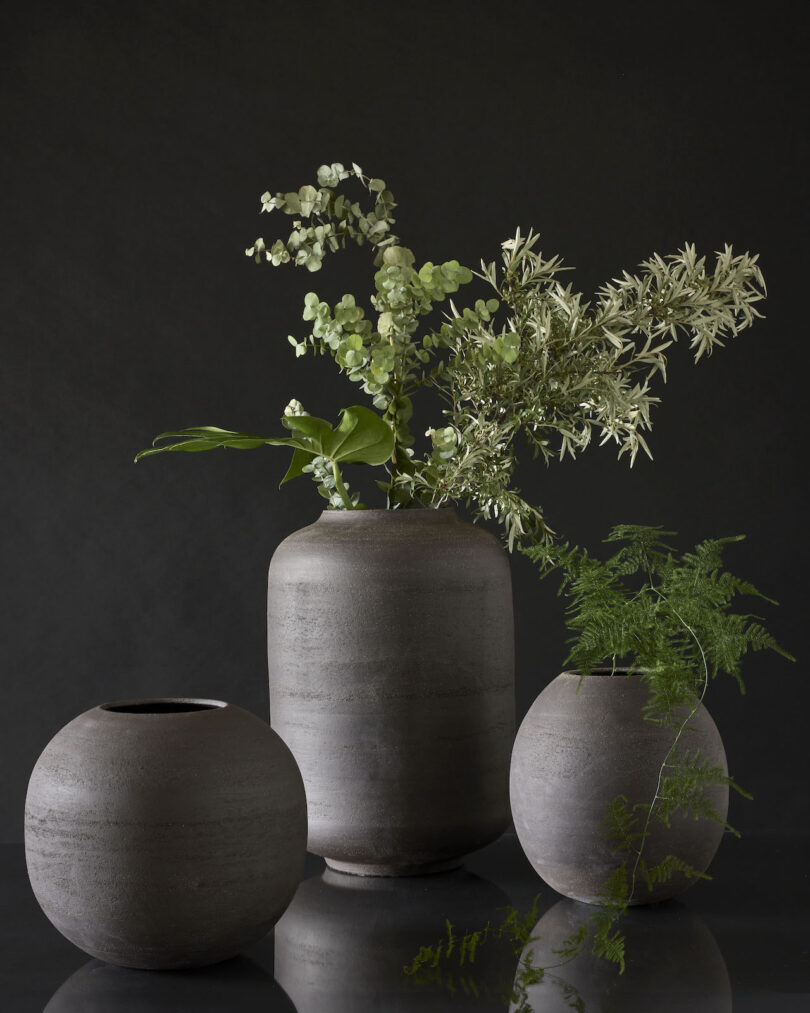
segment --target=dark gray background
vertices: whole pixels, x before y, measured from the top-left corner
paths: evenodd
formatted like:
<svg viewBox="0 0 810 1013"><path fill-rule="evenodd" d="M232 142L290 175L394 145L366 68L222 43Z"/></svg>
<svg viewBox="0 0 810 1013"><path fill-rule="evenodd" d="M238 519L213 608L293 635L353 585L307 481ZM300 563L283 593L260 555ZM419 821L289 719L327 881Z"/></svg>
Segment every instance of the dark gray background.
<svg viewBox="0 0 810 1013"><path fill-rule="evenodd" d="M19 840L28 771L51 736L77 713L104 700L157 694L219 696L266 715L264 600L267 561L281 538L316 517L321 502L306 480L277 491L288 455L273 449L158 458L133 466L131 457L163 429L204 423L272 434L290 396L326 418L363 396L325 360L295 360L285 335L305 333L300 302L310 286L329 299L368 292L371 276L365 250L332 258L320 274L255 266L242 253L258 234L274 237L290 220L258 215L260 193L310 183L320 162L354 160L388 181L399 203L397 231L421 259L491 260L517 224L541 231L543 251L563 253L585 292L656 250L665 254L689 240L708 253L726 242L760 252L769 290L767 319L696 368L685 347L675 348L651 440L655 462L617 463L612 448L592 449L573 464L527 467L521 480L563 535L594 548L613 522L659 523L682 532L684 545L708 536L748 533L727 564L783 603L768 612L771 629L800 659L797 666L764 654L749 659L745 699L730 682L713 684L708 701L726 742L732 772L757 798L735 806L731 819L742 828L796 829L810 825L805 776L807 686L803 648L806 551L806 109L800 105L806 16L799 3L636 5L513 3L254 3L40 3L4 6L2 18L2 333L3 729L1 839ZM514 558L519 715L560 668L566 638L554 583L538 584L529 563ZM420 428L439 421L428 403Z"/></svg>

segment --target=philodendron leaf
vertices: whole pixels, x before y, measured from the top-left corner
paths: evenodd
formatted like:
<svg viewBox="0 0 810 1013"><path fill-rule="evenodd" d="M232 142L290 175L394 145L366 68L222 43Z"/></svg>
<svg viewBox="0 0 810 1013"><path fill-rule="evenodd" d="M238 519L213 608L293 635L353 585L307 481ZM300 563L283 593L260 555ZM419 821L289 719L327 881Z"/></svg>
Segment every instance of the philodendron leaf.
<svg viewBox="0 0 810 1013"><path fill-rule="evenodd" d="M378 414L363 406L353 406L343 410L341 419L334 431L325 420L308 415L288 415L281 420L285 426L299 434L286 439L268 439L267 442L276 445L288 445L337 463L363 463L380 466L393 454L394 440L392 429Z"/></svg>
<svg viewBox="0 0 810 1013"><path fill-rule="evenodd" d="M252 449L265 445L288 446L294 449L293 459L281 484L301 475L305 466L315 457L323 457L334 463L363 463L380 466L392 456L394 445L394 436L391 428L378 414L363 406L353 406L343 410L341 420L334 430L327 421L310 415L284 415L281 423L295 435L284 438L264 437L253 434L245 434L208 426L191 428L163 433L156 437L154 443L164 440L173 441L141 451L136 455L135 461L158 453L179 451L190 452L209 450L221 447L235 449Z"/></svg>
<svg viewBox="0 0 810 1013"><path fill-rule="evenodd" d="M363 406L354 406L343 411L341 420L337 428L330 437L324 456L338 462L380 465L386 462L392 455L394 448L394 437L392 428L373 411Z"/></svg>
<svg viewBox="0 0 810 1013"><path fill-rule="evenodd" d="M316 455L295 447L291 462L287 471L279 484L279 488L287 482L305 473L304 468L313 460Z"/></svg>

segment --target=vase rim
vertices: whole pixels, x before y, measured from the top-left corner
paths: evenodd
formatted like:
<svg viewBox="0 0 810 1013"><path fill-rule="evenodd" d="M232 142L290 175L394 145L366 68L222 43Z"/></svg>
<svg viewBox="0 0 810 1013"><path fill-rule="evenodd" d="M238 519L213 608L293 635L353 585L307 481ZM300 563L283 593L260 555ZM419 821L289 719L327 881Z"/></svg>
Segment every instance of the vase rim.
<svg viewBox="0 0 810 1013"><path fill-rule="evenodd" d="M567 676L579 678L587 678L593 676L620 676L624 677L639 676L644 673L639 669L626 666L596 666L588 672L584 672L580 669L566 670L561 673L561 676Z"/></svg>
<svg viewBox="0 0 810 1013"><path fill-rule="evenodd" d="M450 507L431 508L424 507L411 509L387 509L381 508L357 510L322 510L318 521L325 521L329 523L348 523L362 519L367 519L378 522L387 517L395 518L399 521L406 523L416 523L429 520L451 521L460 519L454 508Z"/></svg>
<svg viewBox="0 0 810 1013"><path fill-rule="evenodd" d="M147 717L187 716L224 709L229 706L227 702L213 699L190 697L150 697L146 698L110 701L99 705L94 709L108 713L132 715Z"/></svg>

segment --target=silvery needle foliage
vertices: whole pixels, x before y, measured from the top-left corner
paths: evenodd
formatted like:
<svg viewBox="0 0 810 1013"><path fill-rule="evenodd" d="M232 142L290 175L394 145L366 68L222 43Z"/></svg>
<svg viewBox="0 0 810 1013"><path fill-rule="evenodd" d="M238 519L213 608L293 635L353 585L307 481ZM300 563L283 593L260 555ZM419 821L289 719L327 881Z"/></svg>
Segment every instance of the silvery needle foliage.
<svg viewBox="0 0 810 1013"><path fill-rule="evenodd" d="M591 304L557 278L564 268L558 256L546 260L536 248L538 236L517 234L503 244L502 265L482 264L480 275L495 292L504 317L500 327L468 310L456 314L444 330L451 359L435 382L448 402L445 428L431 432L435 449L427 468L417 473L415 484L425 488L432 504L455 500L473 501L482 515L502 518L510 544L527 530L545 537L550 533L540 510L522 500L512 484L520 439L548 462L581 453L596 436L601 444L615 442L632 463L640 449L650 455L644 433L651 428L651 407L659 401L649 390L656 373L666 380L667 349L684 333L688 338L696 361L751 324L759 314L754 304L764 298L764 282L755 255L735 255L727 245L710 270L691 245L666 258L656 254L640 265L638 273L624 275L603 286Z"/></svg>
<svg viewBox="0 0 810 1013"><path fill-rule="evenodd" d="M291 264L318 273L326 256L350 245L368 246L374 254L373 286L364 297L346 293L334 306L312 291L304 299L303 318L312 329L304 338L288 337L297 357L313 353L332 356L341 373L360 386L391 431L392 449L383 464L388 475L378 483L389 509L464 503L476 518L497 518L509 544L547 542L553 534L540 507L525 500L514 482L519 453L529 450L546 461L577 455L596 438L599 443L615 442L631 464L640 449L649 454L645 433L651 429L651 407L659 401L649 388L657 373L666 380L666 351L680 337L687 337L697 361L753 322L766 288L755 255L735 255L728 245L711 266L689 246L666 258L656 255L602 287L590 303L558 278L565 269L559 256L544 258L534 231L505 240L500 264L483 262L477 277L493 291L461 309L451 299L475 274L455 260L417 265L415 256L393 232L395 201L384 180L366 176L357 164L331 163L317 169L317 185L261 196L262 212L281 212L294 218L288 238L258 239L245 252L258 263ZM305 445L285 479L308 472L331 509L353 509L362 506L343 480L338 460L324 458L314 441ZM143 456L175 450L246 449L285 441L210 427L164 433ZM433 387L444 401L443 418L425 430L430 442L427 453L416 455L412 433L413 397L423 387ZM292 400L283 424L328 431L329 422L309 418L302 404ZM360 405L347 410L370 446L384 445ZM344 462L381 466L377 457L356 453Z"/></svg>

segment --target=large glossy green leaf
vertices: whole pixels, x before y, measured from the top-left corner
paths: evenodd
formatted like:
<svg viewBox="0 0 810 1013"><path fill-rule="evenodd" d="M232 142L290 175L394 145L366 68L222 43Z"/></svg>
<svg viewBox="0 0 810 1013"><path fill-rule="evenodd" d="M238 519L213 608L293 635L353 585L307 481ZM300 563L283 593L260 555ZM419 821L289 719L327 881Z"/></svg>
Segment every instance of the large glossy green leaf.
<svg viewBox="0 0 810 1013"><path fill-rule="evenodd" d="M326 455L339 462L379 465L384 463L391 457L394 447L394 438L392 428L373 411L363 406L355 406L344 411L330 448L332 453Z"/></svg>
<svg viewBox="0 0 810 1013"><path fill-rule="evenodd" d="M390 458L394 445L393 430L378 414L363 406L353 406L343 410L341 420L334 430L326 420L308 415L287 415L282 418L282 424L294 434L289 437L265 437L231 431L211 426L195 427L162 433L155 438L154 444L167 440L173 441L138 452L135 460L165 452L194 452L215 449L221 447L235 449L253 449L264 445L290 446L295 452L290 466L281 484L302 474L303 468L317 455L336 463L364 463L378 466Z"/></svg>

